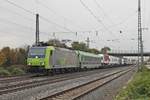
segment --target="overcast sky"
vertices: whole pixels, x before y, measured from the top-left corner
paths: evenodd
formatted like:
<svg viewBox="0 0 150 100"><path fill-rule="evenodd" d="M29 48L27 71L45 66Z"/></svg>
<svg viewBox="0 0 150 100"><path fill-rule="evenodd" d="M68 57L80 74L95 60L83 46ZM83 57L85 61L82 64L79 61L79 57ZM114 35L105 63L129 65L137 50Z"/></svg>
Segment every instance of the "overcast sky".
<svg viewBox="0 0 150 100"><path fill-rule="evenodd" d="M5 46L18 47L25 45L32 45L35 41L35 13L39 13L41 17L40 18L40 41L46 41L50 39L56 38L60 40L65 39L69 39L73 41L81 41L85 42L88 36L91 40L90 47L99 49L105 46L109 46L113 49L128 50L137 50L137 35L137 4L138 0L80 0L22 0L0 0L0 48ZM150 0L142 0L142 25L145 29L150 27ZM150 39L150 30L143 30L144 50L146 51L150 51L150 45L149 47ZM53 32L57 33L54 38ZM122 31L122 33L119 32ZM74 33L77 32L77 36L76 33Z"/></svg>

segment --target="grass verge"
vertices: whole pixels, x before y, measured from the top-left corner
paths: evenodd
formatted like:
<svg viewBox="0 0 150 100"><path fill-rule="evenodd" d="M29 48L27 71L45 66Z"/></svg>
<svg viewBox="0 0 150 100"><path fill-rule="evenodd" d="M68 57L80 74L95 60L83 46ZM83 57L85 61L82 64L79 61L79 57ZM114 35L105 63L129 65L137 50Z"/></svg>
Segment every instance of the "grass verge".
<svg viewBox="0 0 150 100"><path fill-rule="evenodd" d="M150 100L150 70L145 67L143 67L142 71L137 72L133 79L128 85L125 89L121 90L117 97L116 96L115 100Z"/></svg>

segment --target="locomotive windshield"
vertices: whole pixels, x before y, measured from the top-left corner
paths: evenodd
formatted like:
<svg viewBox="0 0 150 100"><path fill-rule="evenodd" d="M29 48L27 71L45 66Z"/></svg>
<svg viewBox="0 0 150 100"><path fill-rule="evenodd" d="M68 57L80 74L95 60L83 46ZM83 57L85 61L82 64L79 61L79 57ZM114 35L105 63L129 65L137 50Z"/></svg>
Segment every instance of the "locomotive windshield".
<svg viewBox="0 0 150 100"><path fill-rule="evenodd" d="M30 48L30 49L28 54L29 58L36 58L36 57L40 58L44 58L45 56L45 49L47 48L41 47L34 47Z"/></svg>

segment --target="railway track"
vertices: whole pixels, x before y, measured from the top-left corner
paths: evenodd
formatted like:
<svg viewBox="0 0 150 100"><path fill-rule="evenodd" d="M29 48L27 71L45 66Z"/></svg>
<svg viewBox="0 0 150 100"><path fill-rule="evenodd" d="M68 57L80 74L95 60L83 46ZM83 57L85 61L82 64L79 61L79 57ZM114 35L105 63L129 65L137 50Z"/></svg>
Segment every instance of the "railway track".
<svg viewBox="0 0 150 100"><path fill-rule="evenodd" d="M13 82L18 81L22 81L23 80L32 78L37 77L46 76L43 74L25 74L25 75L11 76L4 77L0 77L0 84L5 83ZM101 69L104 70L106 69ZM66 74L68 73L63 73ZM82 71L81 70L81 72L82 72ZM60 73L59 74L60 76ZM57 76L57 75L56 74L56 76Z"/></svg>
<svg viewBox="0 0 150 100"><path fill-rule="evenodd" d="M29 78L36 77L38 75L36 74L27 74L25 75L15 76L1 77L0 79L0 83L5 83L10 82L19 81Z"/></svg>
<svg viewBox="0 0 150 100"><path fill-rule="evenodd" d="M59 75L57 76L44 78L40 80L36 80L36 79L33 81L26 81L16 84L9 85L5 86L1 86L0 89L0 95L6 94L19 91L26 89L37 87L43 85L51 84L54 83L67 80L78 78L90 75L91 74L93 74L99 72L108 71L111 69L103 69L105 70L100 70L92 71L82 72L70 74ZM115 67L114 70L116 70Z"/></svg>
<svg viewBox="0 0 150 100"><path fill-rule="evenodd" d="M0 84L13 82L18 81L23 81L24 80L33 78L37 77L46 76L43 74L25 74L25 75L11 76L4 77L0 77ZM104 68L100 70L104 70L107 68ZM62 73L64 74L69 74L67 73ZM61 73L57 74L60 75ZM89 71L91 71L90 69ZM110 69L110 68L109 67L109 69ZM82 72L82 71L81 70L81 72ZM57 76L57 75L56 74L56 76Z"/></svg>
<svg viewBox="0 0 150 100"><path fill-rule="evenodd" d="M76 100L82 96L100 87L101 87L106 84L120 77L133 70L133 68L130 69L126 70L124 70L120 71L109 74L106 75L100 78L86 83L69 89L67 89L63 91L58 92L47 97L40 100Z"/></svg>
<svg viewBox="0 0 150 100"><path fill-rule="evenodd" d="M23 83L25 81L31 82L31 80L36 80L45 79L43 80L47 79L52 78L50 79L55 79L59 77L59 78L66 77L68 75L73 74L71 73L67 73L63 74L59 74L54 76L48 76L36 74L25 75L23 76L10 77L0 78L0 84L1 84L5 84L8 88L9 87L9 85L13 84L11 85L15 84L18 85L19 83ZM91 73L92 71L96 71L94 70L85 71L88 73L88 72ZM72 73L75 74L82 73L84 72L79 72L77 73ZM106 69L101 69L104 70L108 70ZM2 86L0 85L0 89Z"/></svg>

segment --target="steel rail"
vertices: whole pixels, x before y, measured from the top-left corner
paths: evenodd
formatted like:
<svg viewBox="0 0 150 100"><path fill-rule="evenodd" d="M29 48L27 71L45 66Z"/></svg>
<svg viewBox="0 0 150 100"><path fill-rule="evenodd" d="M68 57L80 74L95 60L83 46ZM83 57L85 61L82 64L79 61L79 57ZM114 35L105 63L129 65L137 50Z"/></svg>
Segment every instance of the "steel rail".
<svg viewBox="0 0 150 100"><path fill-rule="evenodd" d="M90 91L94 91L93 90L102 86L116 79L117 78L118 78L129 72L135 68L131 68L133 69L124 70L112 73L104 76L100 78L86 83L78 86L76 87L71 88L60 92L54 94L40 100L58 100L56 99L61 100L75 100L80 97L90 92Z"/></svg>
<svg viewBox="0 0 150 100"><path fill-rule="evenodd" d="M0 87L0 95L5 94L6 94L19 91L26 89L37 87L43 85L51 84L54 83L67 80L74 79L82 77L84 77L91 74L95 74L95 72L99 71L97 70L95 71L90 71L90 73L86 71L85 73L80 72L82 73L76 73L71 75L70 73L70 75L66 75L59 77L50 78L39 81L27 82L26 84L26 82L21 84L17 84L4 87ZM111 71L109 69L105 69L107 71ZM67 76L69 77L66 77Z"/></svg>

